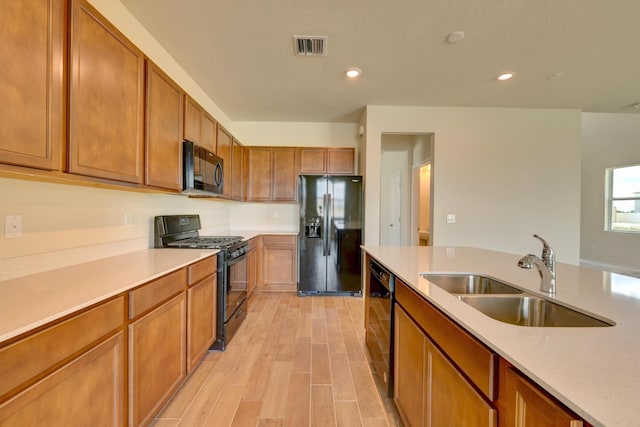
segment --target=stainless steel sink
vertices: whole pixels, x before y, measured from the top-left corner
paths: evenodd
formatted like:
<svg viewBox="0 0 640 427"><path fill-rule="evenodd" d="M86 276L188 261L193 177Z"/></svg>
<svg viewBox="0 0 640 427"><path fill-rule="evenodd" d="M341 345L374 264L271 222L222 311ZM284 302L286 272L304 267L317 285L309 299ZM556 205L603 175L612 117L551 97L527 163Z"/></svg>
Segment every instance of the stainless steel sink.
<svg viewBox="0 0 640 427"><path fill-rule="evenodd" d="M522 291L501 281L486 276L471 274L432 274L426 273L421 276L448 292L454 294L520 294Z"/></svg>
<svg viewBox="0 0 640 427"><path fill-rule="evenodd" d="M530 295L525 294L517 296L491 296L469 295L459 295L458 298L491 318L515 325L537 327L599 327L614 326L614 322L597 319L589 315L574 310L548 300Z"/></svg>

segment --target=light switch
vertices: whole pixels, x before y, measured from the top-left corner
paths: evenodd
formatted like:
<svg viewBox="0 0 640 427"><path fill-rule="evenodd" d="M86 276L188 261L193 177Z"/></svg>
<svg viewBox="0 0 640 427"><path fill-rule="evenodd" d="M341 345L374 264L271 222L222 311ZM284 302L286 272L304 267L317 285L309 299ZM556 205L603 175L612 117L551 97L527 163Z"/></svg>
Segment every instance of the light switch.
<svg viewBox="0 0 640 427"><path fill-rule="evenodd" d="M11 239L18 238L22 237L22 215L11 215L7 214L9 215L5 215L5 239Z"/></svg>
<svg viewBox="0 0 640 427"><path fill-rule="evenodd" d="M452 224L452 223L456 223L456 215L454 214L447 214L446 219L447 223Z"/></svg>

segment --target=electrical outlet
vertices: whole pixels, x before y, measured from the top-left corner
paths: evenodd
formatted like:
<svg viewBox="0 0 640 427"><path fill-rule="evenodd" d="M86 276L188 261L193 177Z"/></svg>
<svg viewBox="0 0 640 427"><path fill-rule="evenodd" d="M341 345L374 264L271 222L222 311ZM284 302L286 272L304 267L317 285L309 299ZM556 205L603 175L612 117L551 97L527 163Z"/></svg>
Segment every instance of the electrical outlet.
<svg viewBox="0 0 640 427"><path fill-rule="evenodd" d="M449 224L457 223L456 222L456 215L454 214L447 214L446 218L446 222Z"/></svg>
<svg viewBox="0 0 640 427"><path fill-rule="evenodd" d="M22 237L22 215L5 215L5 239L11 239L18 238Z"/></svg>

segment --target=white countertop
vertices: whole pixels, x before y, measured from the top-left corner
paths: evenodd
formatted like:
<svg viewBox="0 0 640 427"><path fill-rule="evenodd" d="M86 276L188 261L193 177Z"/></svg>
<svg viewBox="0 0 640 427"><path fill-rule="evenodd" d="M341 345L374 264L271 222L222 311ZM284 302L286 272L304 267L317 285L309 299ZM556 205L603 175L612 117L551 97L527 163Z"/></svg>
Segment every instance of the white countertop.
<svg viewBox="0 0 640 427"><path fill-rule="evenodd" d="M245 240L249 240L257 236L262 235L298 235L298 231L293 229L289 230L277 230L255 229L235 229L219 233L215 233L216 236L242 236Z"/></svg>
<svg viewBox="0 0 640 427"><path fill-rule="evenodd" d="M625 426L640 425L640 303L640 279L561 263L557 264L557 290L552 299L615 322L614 327L552 328L516 326L491 319L420 276L423 272L480 273L509 282L528 292L549 297L539 292L540 277L536 269L526 270L516 266L519 255L470 248L394 247L364 246L366 251L483 342L594 426Z"/></svg>
<svg viewBox="0 0 640 427"><path fill-rule="evenodd" d="M23 333L114 296L199 260L208 257L219 252L214 250L180 249L150 249L120 255L0 282L0 343Z"/></svg>

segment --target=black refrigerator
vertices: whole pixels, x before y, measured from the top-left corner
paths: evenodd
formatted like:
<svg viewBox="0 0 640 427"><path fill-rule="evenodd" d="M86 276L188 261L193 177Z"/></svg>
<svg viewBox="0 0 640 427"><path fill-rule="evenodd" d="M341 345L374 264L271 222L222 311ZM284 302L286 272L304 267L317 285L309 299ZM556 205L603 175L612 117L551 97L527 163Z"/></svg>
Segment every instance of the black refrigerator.
<svg viewBox="0 0 640 427"><path fill-rule="evenodd" d="M314 295L318 294L339 295L362 295L361 272L362 215L363 211L362 176L319 176L301 175L299 179L300 223L298 263L299 267L298 288L299 295Z"/></svg>

